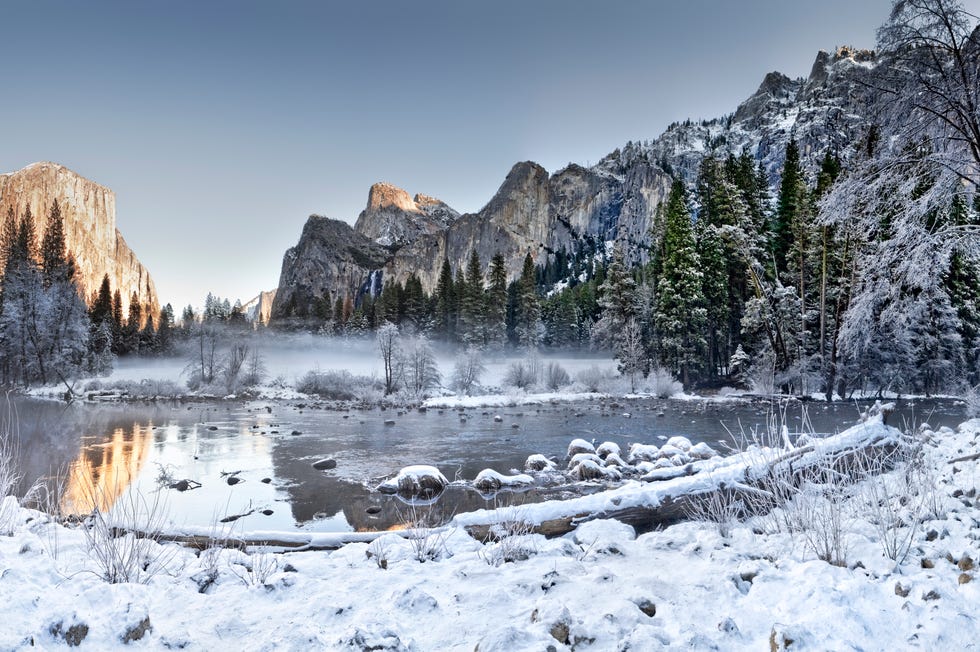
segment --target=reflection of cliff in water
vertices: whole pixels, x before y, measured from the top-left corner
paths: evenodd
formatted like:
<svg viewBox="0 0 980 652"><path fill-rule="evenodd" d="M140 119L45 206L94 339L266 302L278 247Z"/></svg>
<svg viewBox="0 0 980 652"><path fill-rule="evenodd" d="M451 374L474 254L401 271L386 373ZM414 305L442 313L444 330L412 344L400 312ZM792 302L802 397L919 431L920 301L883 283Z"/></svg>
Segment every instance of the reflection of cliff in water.
<svg viewBox="0 0 980 652"><path fill-rule="evenodd" d="M83 447L78 457L71 465L66 476L66 483L60 502L63 513L74 514L84 514L96 509L103 512L108 512L134 479L138 476L146 462L152 445L152 426L142 426L133 423L130 429L116 428L104 442Z"/></svg>
<svg viewBox="0 0 980 652"><path fill-rule="evenodd" d="M21 495L40 479L52 496L61 495L60 506L73 512L86 512L97 506L101 509L107 509L145 465L153 444L152 423L170 412L164 408L134 405L98 405L70 404L17 397L12 400L5 422L9 421L18 472L22 476L17 495ZM98 501L83 498L87 494L101 496Z"/></svg>

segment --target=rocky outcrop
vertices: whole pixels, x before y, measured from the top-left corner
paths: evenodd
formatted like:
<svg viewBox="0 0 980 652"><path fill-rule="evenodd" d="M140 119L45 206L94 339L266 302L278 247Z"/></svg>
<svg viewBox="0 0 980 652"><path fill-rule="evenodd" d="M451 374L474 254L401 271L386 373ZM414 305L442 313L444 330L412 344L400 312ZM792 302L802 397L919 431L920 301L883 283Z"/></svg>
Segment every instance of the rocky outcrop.
<svg viewBox="0 0 980 652"><path fill-rule="evenodd" d="M572 164L552 175L530 160L515 164L492 199L477 213L458 215L444 204L382 182L370 188L367 208L359 216L355 229L368 243L388 245L388 250L373 249L366 255L376 266L342 264L344 273L327 272L334 280L313 281L317 267L291 252L284 261L283 279L288 282L287 267L303 266L307 287L320 282L320 292L348 293L358 288L379 290L378 276L403 282L414 273L428 292L434 290L444 258L456 269L464 267L472 250L478 252L485 271L493 254L503 254L510 281L518 276L527 253L540 265L557 252L608 252L617 244L631 266L644 263L662 235L662 226L657 223L658 209L666 200L675 175L692 187L702 160L709 155L720 157L750 152L774 185L780 177L785 147L791 137L798 141L805 169L813 173L826 150L844 157L867 129L868 77L875 74L876 59L873 52L840 47L835 53L819 52L808 79L791 79L777 71L767 75L758 89L729 116L709 121L676 123L654 141L626 144L590 168ZM305 257L333 256L302 245ZM293 292L289 286L280 286L280 291Z"/></svg>
<svg viewBox="0 0 980 652"><path fill-rule="evenodd" d="M337 298L353 298L369 288L362 287L372 278L372 273L382 268L390 257L390 251L356 231L348 223L312 214L306 222L298 244L288 250L284 256L279 284L271 309L271 320L310 316L317 306L329 308Z"/></svg>
<svg viewBox="0 0 980 652"><path fill-rule="evenodd" d="M277 291L274 289L270 291L262 291L255 297L244 304L243 309L248 320L254 324L265 325L269 323L271 317L273 304Z"/></svg>
<svg viewBox="0 0 980 652"><path fill-rule="evenodd" d="M10 208L19 219L28 206L36 221L39 239L43 237L53 201L57 200L64 220L66 247L75 258L80 285L86 299L98 290L104 276L108 274L112 288L120 291L124 313L128 311L129 299L135 293L141 305L149 308L150 315L159 315L159 300L152 277L130 248L116 227L115 195L110 189L84 178L66 167L53 163L43 162L30 165L16 172L0 175L0 219L6 216Z"/></svg>
<svg viewBox="0 0 980 652"><path fill-rule="evenodd" d="M370 187L367 206L360 214L355 224L355 230L370 239L383 246L401 246L412 242L424 235L433 235L445 229L455 221L459 214L442 201L425 195L417 194L413 198L404 190L386 182L379 182Z"/></svg>

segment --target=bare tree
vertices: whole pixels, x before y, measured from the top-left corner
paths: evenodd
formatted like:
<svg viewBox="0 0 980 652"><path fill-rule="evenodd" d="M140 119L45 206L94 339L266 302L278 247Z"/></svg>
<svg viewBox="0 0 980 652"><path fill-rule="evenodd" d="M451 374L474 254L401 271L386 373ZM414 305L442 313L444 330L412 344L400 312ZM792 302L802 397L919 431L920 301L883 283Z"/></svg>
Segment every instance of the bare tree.
<svg viewBox="0 0 980 652"><path fill-rule="evenodd" d="M476 347L469 347L458 356L455 362L452 378L452 386L458 392L469 395L475 387L479 386L480 379L486 370L480 349Z"/></svg>
<svg viewBox="0 0 980 652"><path fill-rule="evenodd" d="M398 357L398 371L404 387L417 398L421 397L428 391L440 385L441 377L431 345L428 339L423 336L417 336L402 345Z"/></svg>
<svg viewBox="0 0 980 652"><path fill-rule="evenodd" d="M646 360L646 351L643 343L642 330L638 321L634 318L629 318L623 327L617 353L619 361L619 369L622 374L630 376L631 392L635 392L637 374L642 375Z"/></svg>
<svg viewBox="0 0 980 652"><path fill-rule="evenodd" d="M399 346L399 331L397 325L387 321L377 329L377 341L384 368L385 395L389 395L395 391L396 371L395 367L397 360L397 355Z"/></svg>

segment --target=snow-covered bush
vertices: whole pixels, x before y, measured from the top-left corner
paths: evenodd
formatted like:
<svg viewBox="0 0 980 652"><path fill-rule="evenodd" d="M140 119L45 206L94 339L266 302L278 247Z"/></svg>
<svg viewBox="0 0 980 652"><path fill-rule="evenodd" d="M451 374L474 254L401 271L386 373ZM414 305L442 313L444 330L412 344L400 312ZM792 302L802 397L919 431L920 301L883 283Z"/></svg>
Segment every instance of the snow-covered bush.
<svg viewBox="0 0 980 652"><path fill-rule="evenodd" d="M73 505L75 513L91 510L81 526L91 566L86 569L109 583L147 583L156 575L164 571L179 549L174 546L161 544L162 530L168 521L166 507L159 491L148 496L134 488L126 488L128 483L119 478L108 479L106 483L95 483L92 478L78 472L73 483L77 490L76 499L82 503Z"/></svg>
<svg viewBox="0 0 980 652"><path fill-rule="evenodd" d="M545 366L544 381L545 387L550 390L555 391L559 390L567 385L571 384L571 379L567 371L557 362L550 362Z"/></svg>
<svg viewBox="0 0 980 652"><path fill-rule="evenodd" d="M670 371L659 366L653 368L646 380L645 385L646 391L659 398L669 398L682 392L683 388L682 384L674 378Z"/></svg>
<svg viewBox="0 0 980 652"><path fill-rule="evenodd" d="M279 565L277 557L271 553L256 553L248 556L243 562L230 565L231 570L245 586L252 587L265 586L270 576L278 571Z"/></svg>
<svg viewBox="0 0 980 652"><path fill-rule="evenodd" d="M354 400L364 395L366 390L373 387L374 381L368 377L356 376L345 370L330 370L324 371L317 369L308 372L298 381L296 387L297 391L307 394L315 395L325 399L334 400Z"/></svg>
<svg viewBox="0 0 980 652"><path fill-rule="evenodd" d="M470 346L455 359L451 383L452 388L459 393L469 395L480 385L480 379L486 370L481 352L478 348Z"/></svg>
<svg viewBox="0 0 980 652"><path fill-rule="evenodd" d="M92 380L85 384L83 391L87 393L94 392L102 392L115 393L133 398L179 397L185 394L184 389L176 382L166 379L147 379L137 381L121 379L115 380Z"/></svg>
<svg viewBox="0 0 980 652"><path fill-rule="evenodd" d="M612 374L596 365L593 365L578 372L575 379L581 384L586 391L595 393L608 391L613 378Z"/></svg>
<svg viewBox="0 0 980 652"><path fill-rule="evenodd" d="M510 364L505 374L504 379L504 384L521 389L526 390L539 383L541 370L538 360L532 358L522 361L517 361Z"/></svg>

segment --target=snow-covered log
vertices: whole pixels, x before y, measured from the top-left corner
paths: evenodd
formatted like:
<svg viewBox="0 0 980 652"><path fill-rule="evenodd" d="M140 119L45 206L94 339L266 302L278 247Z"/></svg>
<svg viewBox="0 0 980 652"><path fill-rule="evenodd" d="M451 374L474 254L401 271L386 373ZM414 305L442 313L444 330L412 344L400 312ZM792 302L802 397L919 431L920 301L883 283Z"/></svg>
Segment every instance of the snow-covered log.
<svg viewBox="0 0 980 652"><path fill-rule="evenodd" d="M548 536L557 536L572 531L579 523L599 518L615 518L644 531L686 519L694 506L721 493L744 492L762 493L767 483L778 477L793 482L818 470L852 472L869 459L885 459L901 445L901 431L885 425L879 414L843 432L794 449L757 447L726 457L717 457L669 470L680 475L657 482L630 481L618 488L574 499L521 505L519 512L512 508L484 510L457 515L450 524L464 528L474 537L482 540L489 536L492 524L507 520L525 521L531 531Z"/></svg>

